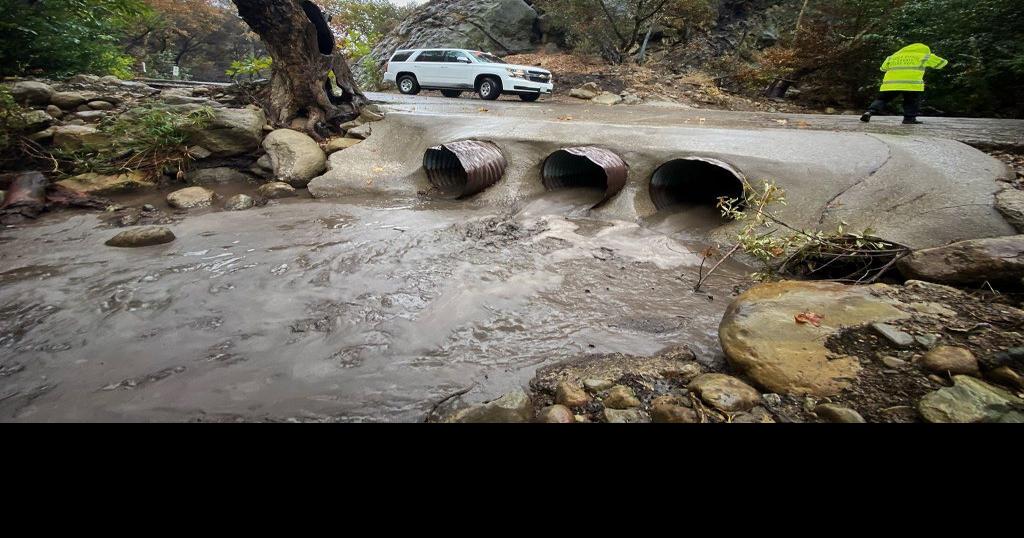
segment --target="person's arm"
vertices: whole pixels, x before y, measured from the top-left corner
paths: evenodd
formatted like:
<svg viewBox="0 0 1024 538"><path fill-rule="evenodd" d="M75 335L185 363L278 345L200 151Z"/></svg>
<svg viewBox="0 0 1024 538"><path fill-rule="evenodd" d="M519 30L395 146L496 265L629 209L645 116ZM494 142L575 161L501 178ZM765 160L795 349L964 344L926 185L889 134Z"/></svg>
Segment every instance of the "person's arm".
<svg viewBox="0 0 1024 538"><path fill-rule="evenodd" d="M889 70L890 62L892 58L892 56L888 56L881 66L881 71L886 72Z"/></svg>
<svg viewBox="0 0 1024 538"><path fill-rule="evenodd" d="M933 54L929 59L925 67L927 67L940 70L947 66L949 62L946 60L938 56Z"/></svg>

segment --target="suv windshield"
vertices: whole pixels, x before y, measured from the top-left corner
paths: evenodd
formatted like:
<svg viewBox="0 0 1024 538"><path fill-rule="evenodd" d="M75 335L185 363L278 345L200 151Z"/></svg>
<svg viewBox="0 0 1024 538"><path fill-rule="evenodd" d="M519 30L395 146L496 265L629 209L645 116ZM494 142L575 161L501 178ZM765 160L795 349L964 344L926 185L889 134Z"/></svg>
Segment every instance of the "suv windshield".
<svg viewBox="0 0 1024 538"><path fill-rule="evenodd" d="M473 54L476 59L483 63L508 64L507 63L493 55L488 53L482 52L474 52Z"/></svg>

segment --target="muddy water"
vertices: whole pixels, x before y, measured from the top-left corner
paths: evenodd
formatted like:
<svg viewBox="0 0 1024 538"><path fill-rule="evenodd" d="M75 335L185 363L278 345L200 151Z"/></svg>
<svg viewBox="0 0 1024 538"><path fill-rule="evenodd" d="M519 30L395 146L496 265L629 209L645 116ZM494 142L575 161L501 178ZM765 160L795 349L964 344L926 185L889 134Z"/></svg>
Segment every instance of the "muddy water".
<svg viewBox="0 0 1024 538"><path fill-rule="evenodd" d="M587 217L591 194L560 191L531 200L511 214L469 209L457 202L364 199L284 201L242 212L206 211L169 225L179 239L169 244L141 249L113 249L102 244L119 230L103 227L96 213L55 214L33 224L0 231L0 421L336 420L341 421L417 421L442 397L473 384L466 401L483 401L526 383L537 367L588 352L654 353L666 345L690 344L704 362L720 361L716 324L747 269L730 265L698 295L691 292L701 245L627 222L598 221Z"/></svg>

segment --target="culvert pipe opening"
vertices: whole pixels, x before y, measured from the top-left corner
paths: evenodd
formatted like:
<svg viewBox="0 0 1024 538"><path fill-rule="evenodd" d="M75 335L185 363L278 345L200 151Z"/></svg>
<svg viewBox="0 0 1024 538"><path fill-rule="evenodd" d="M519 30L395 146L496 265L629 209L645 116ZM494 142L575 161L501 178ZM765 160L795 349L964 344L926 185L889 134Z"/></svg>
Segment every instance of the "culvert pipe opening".
<svg viewBox="0 0 1024 538"><path fill-rule="evenodd" d="M655 171L650 182L650 194L655 207L659 210L671 209L708 208L718 211L717 206L720 198L735 199L741 200L741 209L744 190L744 182L743 175L729 164L713 159L688 158L672 160L664 164Z"/></svg>
<svg viewBox="0 0 1024 538"><path fill-rule="evenodd" d="M625 185L628 167L621 157L610 151L595 147L575 147L562 149L551 154L545 161L542 168L542 180L546 190L553 190L571 188L582 188L602 191L604 195L601 201L607 200L619 192Z"/></svg>
<svg viewBox="0 0 1024 538"><path fill-rule="evenodd" d="M498 147L491 142L473 141L460 141L428 148L424 155L423 165L429 181L442 197L455 199L469 196L481 192L501 179L507 166L507 162Z"/></svg>

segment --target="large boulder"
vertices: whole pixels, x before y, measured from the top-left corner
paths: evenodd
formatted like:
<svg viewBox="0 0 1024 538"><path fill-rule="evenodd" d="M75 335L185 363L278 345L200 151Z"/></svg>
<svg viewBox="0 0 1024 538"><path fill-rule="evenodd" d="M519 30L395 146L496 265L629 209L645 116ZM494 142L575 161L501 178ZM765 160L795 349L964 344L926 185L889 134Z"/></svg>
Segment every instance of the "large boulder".
<svg viewBox="0 0 1024 538"><path fill-rule="evenodd" d="M901 272L908 278L952 285L964 285L1007 282L1019 284L1024 273L1024 235L962 241L945 246L920 250L901 260L898 265Z"/></svg>
<svg viewBox="0 0 1024 538"><path fill-rule="evenodd" d="M504 54L531 50L538 13L524 0L435 0L418 8L401 24L381 40L371 53L372 57L379 65L385 63L397 49L422 47L457 48L491 51L498 54Z"/></svg>
<svg viewBox="0 0 1024 538"><path fill-rule="evenodd" d="M204 128L188 128L190 145L198 145L210 151L212 157L232 157L252 152L258 149L263 137L263 127L266 123L266 118L262 110L254 107L245 108L219 108L214 110L214 117ZM178 108L185 111L199 109L197 105L187 105Z"/></svg>
<svg viewBox="0 0 1024 538"><path fill-rule="evenodd" d="M249 176L233 168L227 167L216 167L196 170L187 173L187 179L192 183L198 185L206 185L245 182L250 180Z"/></svg>
<svg viewBox="0 0 1024 538"><path fill-rule="evenodd" d="M99 94L92 92L74 92L66 91L64 92L55 92L51 98L51 104L65 110L74 110L78 107L88 102L98 100Z"/></svg>
<svg viewBox="0 0 1024 538"><path fill-rule="evenodd" d="M326 168L326 157L319 144L306 134L288 129L279 129L270 133L263 141L263 146L271 160L276 180L288 183L294 187L300 188L304 187L315 177L321 174Z"/></svg>
<svg viewBox="0 0 1024 538"><path fill-rule="evenodd" d="M31 106L34 105L45 105L49 104L54 91L49 85L43 83L32 81L17 82L10 86L10 91L12 96L19 104Z"/></svg>
<svg viewBox="0 0 1024 538"><path fill-rule="evenodd" d="M839 394L857 375L861 368L856 357L833 354L824 345L827 338L844 328L875 322L886 322L905 318L909 315L897 308L898 301L881 295L886 286L845 286L837 283L784 281L759 285L738 296L727 310L719 329L719 336L728 361L761 387L779 394L827 397ZM796 316L808 312L821 316L819 325L796 322Z"/></svg>

